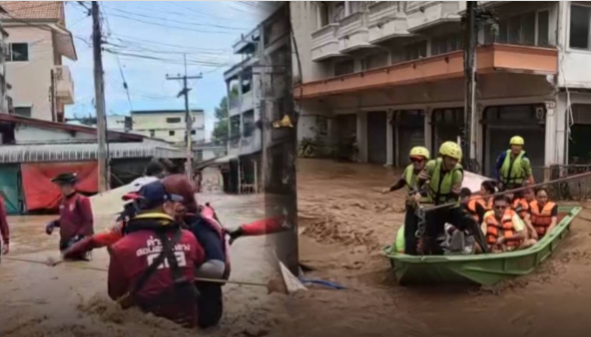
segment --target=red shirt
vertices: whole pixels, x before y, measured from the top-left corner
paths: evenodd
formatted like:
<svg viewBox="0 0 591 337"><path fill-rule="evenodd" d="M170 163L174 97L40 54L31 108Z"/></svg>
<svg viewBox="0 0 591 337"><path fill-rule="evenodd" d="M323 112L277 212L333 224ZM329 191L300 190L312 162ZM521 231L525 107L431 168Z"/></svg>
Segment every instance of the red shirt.
<svg viewBox="0 0 591 337"><path fill-rule="evenodd" d="M59 207L60 218L59 221L61 241L66 242L70 241L74 236L78 235L89 236L94 234L93 223L93 217L90 200L86 197L77 193L63 199Z"/></svg>
<svg viewBox="0 0 591 337"><path fill-rule="evenodd" d="M9 228L6 216L6 211L4 201L4 200L1 195L0 198L0 235L2 238L4 243L7 244L9 243Z"/></svg>
<svg viewBox="0 0 591 337"><path fill-rule="evenodd" d="M156 236L154 232L149 230L141 230L124 236L110 247L110 261L108 277L108 287L109 295L112 299L116 300L127 294L159 253L151 250L155 243ZM205 255L203 249L198 243L193 234L186 230L182 230L181 238L174 248L176 255L182 253L183 258L178 259L180 268L183 274L187 279L192 280L195 276L195 270L204 263ZM197 301L184 303L175 303L168 305L163 305L153 309L148 309L156 315L161 316L186 325L193 326L197 320ZM155 298L173 287L171 270L167 266L157 270L137 293L137 297L145 301Z"/></svg>

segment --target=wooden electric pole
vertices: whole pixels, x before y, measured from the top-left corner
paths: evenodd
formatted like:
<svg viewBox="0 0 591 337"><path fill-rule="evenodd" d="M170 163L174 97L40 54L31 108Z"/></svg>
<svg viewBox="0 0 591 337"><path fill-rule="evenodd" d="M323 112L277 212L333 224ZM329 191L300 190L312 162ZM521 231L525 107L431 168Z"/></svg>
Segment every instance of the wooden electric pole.
<svg viewBox="0 0 591 337"><path fill-rule="evenodd" d="M468 1L466 15L464 19L464 59L465 83L464 129L463 150L464 154L464 166L467 170L472 171L479 170L476 159L476 130L477 126L476 95L476 81L475 77L476 71L476 56L477 28L478 28L476 15L477 9L477 1Z"/></svg>
<svg viewBox="0 0 591 337"><path fill-rule="evenodd" d="M184 56L184 68L185 72L184 76L179 75L176 77L172 77L167 75L167 80L183 80L183 89L178 93L177 98L184 94L185 110L185 118L186 126L185 135L186 155L186 159L185 172L188 179L192 180L193 167L192 136L192 124L193 120L189 108L189 99L188 95L190 90L191 90L188 86L188 79L201 79L203 75L187 76L187 72L186 53Z"/></svg>
<svg viewBox="0 0 591 337"><path fill-rule="evenodd" d="M95 93L95 101L97 124L98 160L98 186L99 192L103 192L109 189L109 172L108 165L107 136L105 110L105 100L103 72L102 57L102 38L98 1L92 1L93 35L92 33L93 45L94 75Z"/></svg>

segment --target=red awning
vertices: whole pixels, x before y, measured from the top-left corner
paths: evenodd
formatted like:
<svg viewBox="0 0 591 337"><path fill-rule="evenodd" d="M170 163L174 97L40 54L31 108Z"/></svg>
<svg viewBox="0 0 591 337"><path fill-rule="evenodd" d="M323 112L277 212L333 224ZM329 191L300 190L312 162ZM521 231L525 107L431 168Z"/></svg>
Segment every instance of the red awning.
<svg viewBox="0 0 591 337"><path fill-rule="evenodd" d="M85 193L97 193L98 189L98 166L97 162L71 162L69 163L41 163L21 164L21 170L24 194L26 207L28 211L39 210L57 210L61 197L61 193L58 187L50 181L60 173L77 173L79 181L76 188L79 191Z"/></svg>

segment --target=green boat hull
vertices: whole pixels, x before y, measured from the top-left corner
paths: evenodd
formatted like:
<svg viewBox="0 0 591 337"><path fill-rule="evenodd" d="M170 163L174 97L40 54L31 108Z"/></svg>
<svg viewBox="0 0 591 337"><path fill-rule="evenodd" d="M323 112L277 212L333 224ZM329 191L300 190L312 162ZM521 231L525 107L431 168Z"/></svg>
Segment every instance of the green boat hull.
<svg viewBox="0 0 591 337"><path fill-rule="evenodd" d="M520 251L496 254L462 255L428 256L413 256L385 251L386 255L390 261L397 279L403 285L419 284L468 283L490 286L502 281L529 274L555 251L560 242L565 238L570 229L570 225L575 216L581 211L581 207L559 207L559 214L565 214L553 232L547 235L534 246Z"/></svg>

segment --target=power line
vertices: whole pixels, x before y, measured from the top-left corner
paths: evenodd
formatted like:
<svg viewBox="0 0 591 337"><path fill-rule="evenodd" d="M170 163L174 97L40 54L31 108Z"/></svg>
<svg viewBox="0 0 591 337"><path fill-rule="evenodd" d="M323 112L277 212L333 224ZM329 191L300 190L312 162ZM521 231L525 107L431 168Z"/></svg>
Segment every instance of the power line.
<svg viewBox="0 0 591 337"><path fill-rule="evenodd" d="M146 24L160 27L180 30L187 31L195 32L205 34L232 34L230 35L236 34L231 32L213 31L204 31L200 30L192 29L185 27L175 26L158 23L144 20L130 17L128 16L110 13L111 16L117 17Z"/></svg>
<svg viewBox="0 0 591 337"><path fill-rule="evenodd" d="M162 62L181 64L178 60L167 58L145 55L123 52L107 48L103 49L109 53L117 54L124 57L128 57L142 59L158 61L164 61ZM231 66L231 63L221 63L202 61L196 60L192 60L187 63L192 65L215 66Z"/></svg>
<svg viewBox="0 0 591 337"><path fill-rule="evenodd" d="M231 49L218 49L210 48L192 47L188 47L185 45L180 45L168 43L161 42L159 41L157 42L129 36L117 33L111 34L118 40L124 43L128 43L140 45L142 44L149 44L157 46L165 46L187 50L204 51L230 52L231 52Z"/></svg>
<svg viewBox="0 0 591 337"><path fill-rule="evenodd" d="M246 29L242 27L234 27L222 25L212 24L202 24L193 22L174 20L175 23L182 24L199 27L213 27L223 29L233 30L238 31L242 31ZM109 7L109 11L110 10L116 11L125 14L136 16L144 18L153 19L169 22L170 20L161 17L136 13L117 8Z"/></svg>

